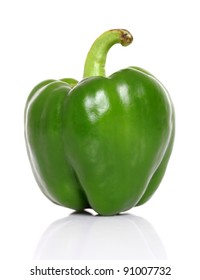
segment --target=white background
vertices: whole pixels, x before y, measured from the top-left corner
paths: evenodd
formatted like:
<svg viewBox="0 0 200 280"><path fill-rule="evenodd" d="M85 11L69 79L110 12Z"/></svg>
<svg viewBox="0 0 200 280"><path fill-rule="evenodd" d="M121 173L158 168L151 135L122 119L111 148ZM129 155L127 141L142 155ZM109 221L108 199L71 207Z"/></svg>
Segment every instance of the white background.
<svg viewBox="0 0 200 280"><path fill-rule="evenodd" d="M1 216L0 249L3 279L11 279L11 273L17 279L24 279L28 276L27 268L32 265L33 259L45 258L60 259L132 259L136 260L141 259L160 261L164 259L174 267L174 280L186 275L198 280L197 269L200 247L199 237L200 233L199 224L200 152L199 67L200 62L199 51L200 47L199 30L200 22L198 1L165 1L147 0L99 1L79 0L67 1L61 0L35 1L0 1L0 77L1 81L0 126L1 130L0 145L1 195L0 212ZM40 81L50 78L57 79L70 76L81 81L85 57L91 44L102 32L113 28L126 28L133 34L134 41L127 49L117 45L113 47L108 56L106 67L107 75L130 65L139 66L153 73L168 89L176 109L176 138L173 153L165 176L157 192L147 204L130 210L128 215L112 218L104 218L70 215L73 211L54 205L43 196L35 182L28 160L25 147L23 121L24 106L30 90Z"/></svg>

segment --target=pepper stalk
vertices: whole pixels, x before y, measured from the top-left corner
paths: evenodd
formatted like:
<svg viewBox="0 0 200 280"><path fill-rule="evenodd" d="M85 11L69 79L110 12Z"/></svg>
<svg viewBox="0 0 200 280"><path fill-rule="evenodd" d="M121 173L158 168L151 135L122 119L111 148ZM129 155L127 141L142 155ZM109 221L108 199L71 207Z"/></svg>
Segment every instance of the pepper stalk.
<svg viewBox="0 0 200 280"><path fill-rule="evenodd" d="M93 76L105 76L105 65L108 52L111 47L115 44L119 43L123 46L127 46L132 43L133 39L133 38L130 32L124 29L113 29L105 32L96 39L89 51L85 61L83 78L85 78Z"/></svg>

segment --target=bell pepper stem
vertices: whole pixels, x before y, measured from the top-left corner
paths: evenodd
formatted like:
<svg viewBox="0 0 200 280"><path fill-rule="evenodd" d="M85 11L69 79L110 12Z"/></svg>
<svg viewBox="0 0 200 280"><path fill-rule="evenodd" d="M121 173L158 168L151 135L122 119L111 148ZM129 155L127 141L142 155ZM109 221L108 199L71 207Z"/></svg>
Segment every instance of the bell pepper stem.
<svg viewBox="0 0 200 280"><path fill-rule="evenodd" d="M133 38L130 32L124 29L113 29L105 32L96 39L89 51L85 61L83 78L85 78L93 76L105 76L105 66L107 54L110 48L115 44L119 43L123 46L128 46L133 40Z"/></svg>

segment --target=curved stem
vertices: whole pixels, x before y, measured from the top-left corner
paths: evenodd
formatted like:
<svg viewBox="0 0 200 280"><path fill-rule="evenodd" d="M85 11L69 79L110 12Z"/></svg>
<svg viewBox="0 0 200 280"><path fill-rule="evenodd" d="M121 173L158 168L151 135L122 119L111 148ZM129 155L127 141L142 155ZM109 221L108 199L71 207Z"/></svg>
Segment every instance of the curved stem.
<svg viewBox="0 0 200 280"><path fill-rule="evenodd" d="M85 64L84 67L84 73L83 78L94 76L105 76L105 66L107 54L110 48L115 44L119 43L123 46L128 46L133 40L133 38L130 32L124 29L115 29L104 32L100 37L97 38L90 49L86 58Z"/></svg>

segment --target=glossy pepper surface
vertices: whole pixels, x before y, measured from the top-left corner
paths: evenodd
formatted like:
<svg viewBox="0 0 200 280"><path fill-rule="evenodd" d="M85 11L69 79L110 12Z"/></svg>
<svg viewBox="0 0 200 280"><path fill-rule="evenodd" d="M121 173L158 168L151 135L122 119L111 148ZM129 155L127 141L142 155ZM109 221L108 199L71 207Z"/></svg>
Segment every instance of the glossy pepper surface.
<svg viewBox="0 0 200 280"><path fill-rule="evenodd" d="M25 111L25 136L28 154L34 175L39 186L44 194L54 203L77 210L91 208L101 215L113 215L127 210L135 206L143 204L151 197L158 187L164 175L173 147L175 128L175 122L173 104L166 89L155 77L148 72L138 67L128 67L117 72L106 78L105 73L105 64L108 51L116 43L126 46L132 42L132 36L127 30L121 29L108 30L96 39L87 56L85 63L83 80L79 82L74 79L69 78L58 80L46 80L35 87L30 94L27 101Z"/></svg>

